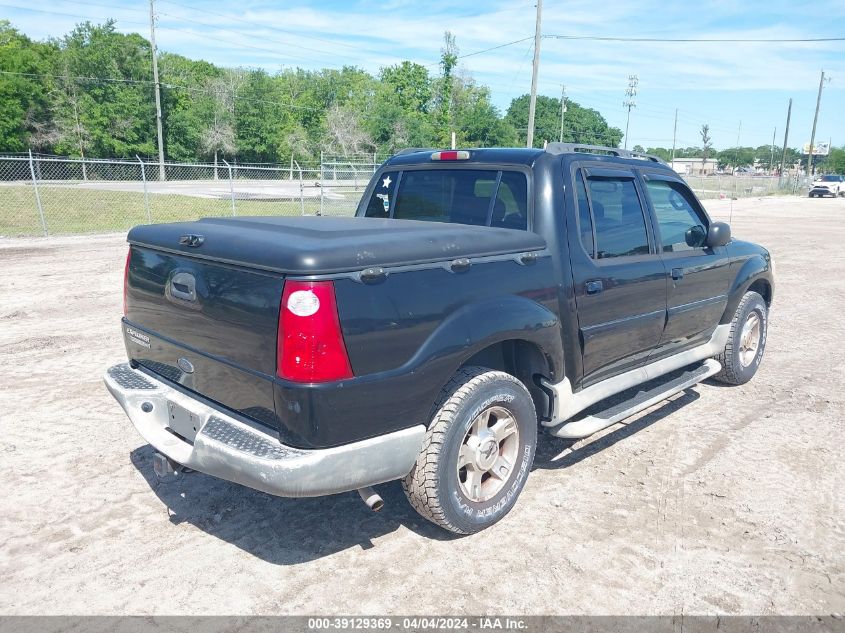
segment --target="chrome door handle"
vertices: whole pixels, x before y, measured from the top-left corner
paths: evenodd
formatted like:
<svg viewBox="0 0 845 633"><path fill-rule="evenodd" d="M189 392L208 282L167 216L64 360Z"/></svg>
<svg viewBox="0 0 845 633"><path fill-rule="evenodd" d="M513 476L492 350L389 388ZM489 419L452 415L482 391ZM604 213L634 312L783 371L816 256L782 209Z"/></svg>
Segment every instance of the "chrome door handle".
<svg viewBox="0 0 845 633"><path fill-rule="evenodd" d="M600 294L603 290L603 282L600 280L593 280L585 283L586 294L591 295Z"/></svg>

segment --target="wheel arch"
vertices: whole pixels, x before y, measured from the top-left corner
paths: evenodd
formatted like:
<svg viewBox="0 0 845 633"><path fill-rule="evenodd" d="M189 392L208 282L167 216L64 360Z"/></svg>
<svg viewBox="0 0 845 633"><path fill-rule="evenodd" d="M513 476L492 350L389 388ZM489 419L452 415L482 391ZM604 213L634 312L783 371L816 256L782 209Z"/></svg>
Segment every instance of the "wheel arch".
<svg viewBox="0 0 845 633"><path fill-rule="evenodd" d="M551 372L551 360L537 343L523 339L506 339L488 345L477 351L463 362L459 368L469 366L477 366L505 372L515 377L523 383L531 395L539 421L548 418L551 414L551 400L549 394L540 386L539 377L549 378Z"/></svg>
<svg viewBox="0 0 845 633"><path fill-rule="evenodd" d="M759 255L755 255L744 262L735 277L728 294L728 301L720 322L722 324L730 323L737 308L744 295L749 291L756 292L762 296L768 307L772 305L774 297L774 285L770 258Z"/></svg>

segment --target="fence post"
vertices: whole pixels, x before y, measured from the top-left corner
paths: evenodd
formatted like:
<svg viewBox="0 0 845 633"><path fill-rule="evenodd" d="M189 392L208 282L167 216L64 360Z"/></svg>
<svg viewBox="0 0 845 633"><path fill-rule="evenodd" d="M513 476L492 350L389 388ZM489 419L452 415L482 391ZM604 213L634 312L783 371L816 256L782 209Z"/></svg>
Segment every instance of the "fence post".
<svg viewBox="0 0 845 633"><path fill-rule="evenodd" d="M292 160L291 166L295 162L296 162L296 166L299 172L300 196L301 211L301 215L304 216L305 214L304 199L304 193L303 176L302 171L300 166L297 162Z"/></svg>
<svg viewBox="0 0 845 633"><path fill-rule="evenodd" d="M34 190L36 200L36 204L45 237L49 235L38 188L37 183L34 166L33 158L31 150L29 150L29 164Z"/></svg>
<svg viewBox="0 0 845 633"><path fill-rule="evenodd" d="M236 217L236 206L233 182L232 166L224 159L222 159L228 170L229 179L230 185L231 199L232 215Z"/></svg>
<svg viewBox="0 0 845 633"><path fill-rule="evenodd" d="M142 178L143 185L144 199L144 205L148 223L152 223L151 214L149 204L147 182L145 175L145 167L143 162L141 158L136 154L136 158L138 159L140 166Z"/></svg>
<svg viewBox="0 0 845 633"><path fill-rule="evenodd" d="M323 206L324 202L323 188L325 183L324 172L324 167L322 155L322 151L321 154L320 177L319 187L320 191L320 203L319 210L317 215L323 216Z"/></svg>

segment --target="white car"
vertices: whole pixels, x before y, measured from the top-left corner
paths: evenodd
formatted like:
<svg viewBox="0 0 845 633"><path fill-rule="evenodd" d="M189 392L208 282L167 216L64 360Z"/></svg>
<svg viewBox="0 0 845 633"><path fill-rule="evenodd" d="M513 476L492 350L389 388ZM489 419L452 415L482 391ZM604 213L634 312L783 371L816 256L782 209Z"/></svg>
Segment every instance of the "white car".
<svg viewBox="0 0 845 633"><path fill-rule="evenodd" d="M816 178L813 182L808 194L811 198L816 196L823 197L827 195L835 196L845 196L845 176L839 175L827 174Z"/></svg>

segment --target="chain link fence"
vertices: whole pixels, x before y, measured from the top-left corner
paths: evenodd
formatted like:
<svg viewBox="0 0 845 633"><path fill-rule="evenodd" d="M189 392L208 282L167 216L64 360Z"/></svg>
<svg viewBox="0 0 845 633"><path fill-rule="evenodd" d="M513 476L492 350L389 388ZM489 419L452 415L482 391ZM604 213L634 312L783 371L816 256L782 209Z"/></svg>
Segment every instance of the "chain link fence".
<svg viewBox="0 0 845 633"><path fill-rule="evenodd" d="M803 177L797 174L780 177L776 175L771 176L746 174L714 174L703 176L682 175L682 177L693 190L700 199L718 199L775 195L793 195L806 192L808 185Z"/></svg>
<svg viewBox="0 0 845 633"><path fill-rule="evenodd" d="M302 169L294 159L286 166L229 164L225 159L216 164L164 163L124 160L88 160L28 155L0 158L0 236L46 235L124 231L137 224L185 221L211 216L300 215L353 215L361 194L378 165L374 156L326 160L319 169Z"/></svg>
<svg viewBox="0 0 845 633"><path fill-rule="evenodd" d="M377 156L339 157L322 156L319 169L302 169L294 159L287 166L231 164L223 159L216 164L146 162L142 160L88 160L29 155L0 157L0 236L44 235L125 231L137 224L185 221L210 216L299 215L352 215L365 188L379 165ZM806 193L808 183L798 175L784 178L749 175L690 176L683 177L700 198L707 199Z"/></svg>

